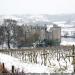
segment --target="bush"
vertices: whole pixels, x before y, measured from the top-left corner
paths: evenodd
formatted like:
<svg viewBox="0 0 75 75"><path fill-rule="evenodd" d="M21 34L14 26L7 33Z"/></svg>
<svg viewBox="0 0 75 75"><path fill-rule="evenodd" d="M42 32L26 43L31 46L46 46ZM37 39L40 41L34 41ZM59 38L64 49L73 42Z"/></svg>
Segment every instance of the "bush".
<svg viewBox="0 0 75 75"><path fill-rule="evenodd" d="M55 46L56 46L60 45L60 41L58 40L50 40L44 39L43 42L45 42L46 45Z"/></svg>

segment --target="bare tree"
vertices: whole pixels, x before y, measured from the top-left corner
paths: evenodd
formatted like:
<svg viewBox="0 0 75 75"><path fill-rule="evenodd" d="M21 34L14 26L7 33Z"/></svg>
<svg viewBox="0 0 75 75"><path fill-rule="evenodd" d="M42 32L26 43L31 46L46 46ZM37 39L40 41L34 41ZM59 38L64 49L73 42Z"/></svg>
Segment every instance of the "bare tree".
<svg viewBox="0 0 75 75"><path fill-rule="evenodd" d="M4 26L5 36L6 42L8 46L9 49L10 47L10 45L12 41L14 38L13 36L15 36L15 27L17 23L17 21L10 19L5 19L3 24Z"/></svg>

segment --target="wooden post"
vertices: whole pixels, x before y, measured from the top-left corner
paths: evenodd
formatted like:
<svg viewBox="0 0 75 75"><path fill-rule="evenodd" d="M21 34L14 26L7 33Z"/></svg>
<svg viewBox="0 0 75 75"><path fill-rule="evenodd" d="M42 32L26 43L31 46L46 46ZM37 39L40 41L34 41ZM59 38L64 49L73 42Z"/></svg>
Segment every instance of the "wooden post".
<svg viewBox="0 0 75 75"><path fill-rule="evenodd" d="M33 56L33 62L36 63L37 63L37 55L34 51Z"/></svg>
<svg viewBox="0 0 75 75"><path fill-rule="evenodd" d="M14 73L14 66L12 66L12 73Z"/></svg>
<svg viewBox="0 0 75 75"><path fill-rule="evenodd" d="M69 54L70 56L70 52L69 50ZM70 59L69 57L69 61L70 63Z"/></svg>
<svg viewBox="0 0 75 75"><path fill-rule="evenodd" d="M12 55L12 50L11 52L11 57Z"/></svg>
<svg viewBox="0 0 75 75"><path fill-rule="evenodd" d="M40 55L43 55L44 59L44 64L46 67L47 55L50 53L47 53L44 49L43 54Z"/></svg>
<svg viewBox="0 0 75 75"><path fill-rule="evenodd" d="M31 61L32 63L32 53L28 53L30 63Z"/></svg>
<svg viewBox="0 0 75 75"><path fill-rule="evenodd" d="M74 44L73 47L72 52L73 50L72 55L74 55L75 54L74 51ZM74 57L73 58L74 60Z"/></svg>
<svg viewBox="0 0 75 75"><path fill-rule="evenodd" d="M5 65L4 67L4 63L2 63L3 67L4 70Z"/></svg>
<svg viewBox="0 0 75 75"><path fill-rule="evenodd" d="M23 57L25 57L24 61L25 60L26 63L26 59L27 54L23 54L26 56Z"/></svg>
<svg viewBox="0 0 75 75"><path fill-rule="evenodd" d="M60 53L57 49L57 61L61 60L60 59Z"/></svg>
<svg viewBox="0 0 75 75"><path fill-rule="evenodd" d="M60 59L60 55L61 55L59 51L59 61Z"/></svg>
<svg viewBox="0 0 75 75"><path fill-rule="evenodd" d="M74 64L73 62L74 70L74 74L75 72L75 57L73 56L73 60ZM74 55L75 55L74 48L74 44L73 46L73 50L72 55Z"/></svg>
<svg viewBox="0 0 75 75"><path fill-rule="evenodd" d="M22 62L24 58L24 51L22 51Z"/></svg>

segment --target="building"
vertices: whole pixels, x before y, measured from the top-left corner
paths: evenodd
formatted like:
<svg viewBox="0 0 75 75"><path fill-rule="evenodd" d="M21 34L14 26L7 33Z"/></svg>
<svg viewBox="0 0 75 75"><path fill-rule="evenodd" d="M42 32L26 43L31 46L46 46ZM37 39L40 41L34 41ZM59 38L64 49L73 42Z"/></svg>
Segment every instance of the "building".
<svg viewBox="0 0 75 75"><path fill-rule="evenodd" d="M55 25L52 25L47 33L47 39L50 40L56 40L61 41L61 27L58 26L54 24Z"/></svg>
<svg viewBox="0 0 75 75"><path fill-rule="evenodd" d="M34 41L35 41L35 42L33 42L34 43L36 42L37 43L37 41L43 41L44 39L47 39L47 40L55 40L56 41L57 40L59 42L61 41L61 27L58 26L54 24L54 25L49 25L50 27L47 27L45 24L44 26L38 26L38 25L35 25L35 26L29 25L27 26L26 24L23 28L24 28L25 38L28 38L32 36L35 35L34 37L32 37L31 39L33 38ZM37 41L35 41L37 39L38 36L38 40ZM34 38L34 37L36 37Z"/></svg>

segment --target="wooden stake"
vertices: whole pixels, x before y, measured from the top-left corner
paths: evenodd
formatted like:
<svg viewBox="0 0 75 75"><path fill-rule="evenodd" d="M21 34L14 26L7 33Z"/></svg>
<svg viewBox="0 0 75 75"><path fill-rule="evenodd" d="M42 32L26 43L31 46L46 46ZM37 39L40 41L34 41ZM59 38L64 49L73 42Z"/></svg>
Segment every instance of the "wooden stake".
<svg viewBox="0 0 75 75"><path fill-rule="evenodd" d="M14 66L12 66L12 73L14 73Z"/></svg>

